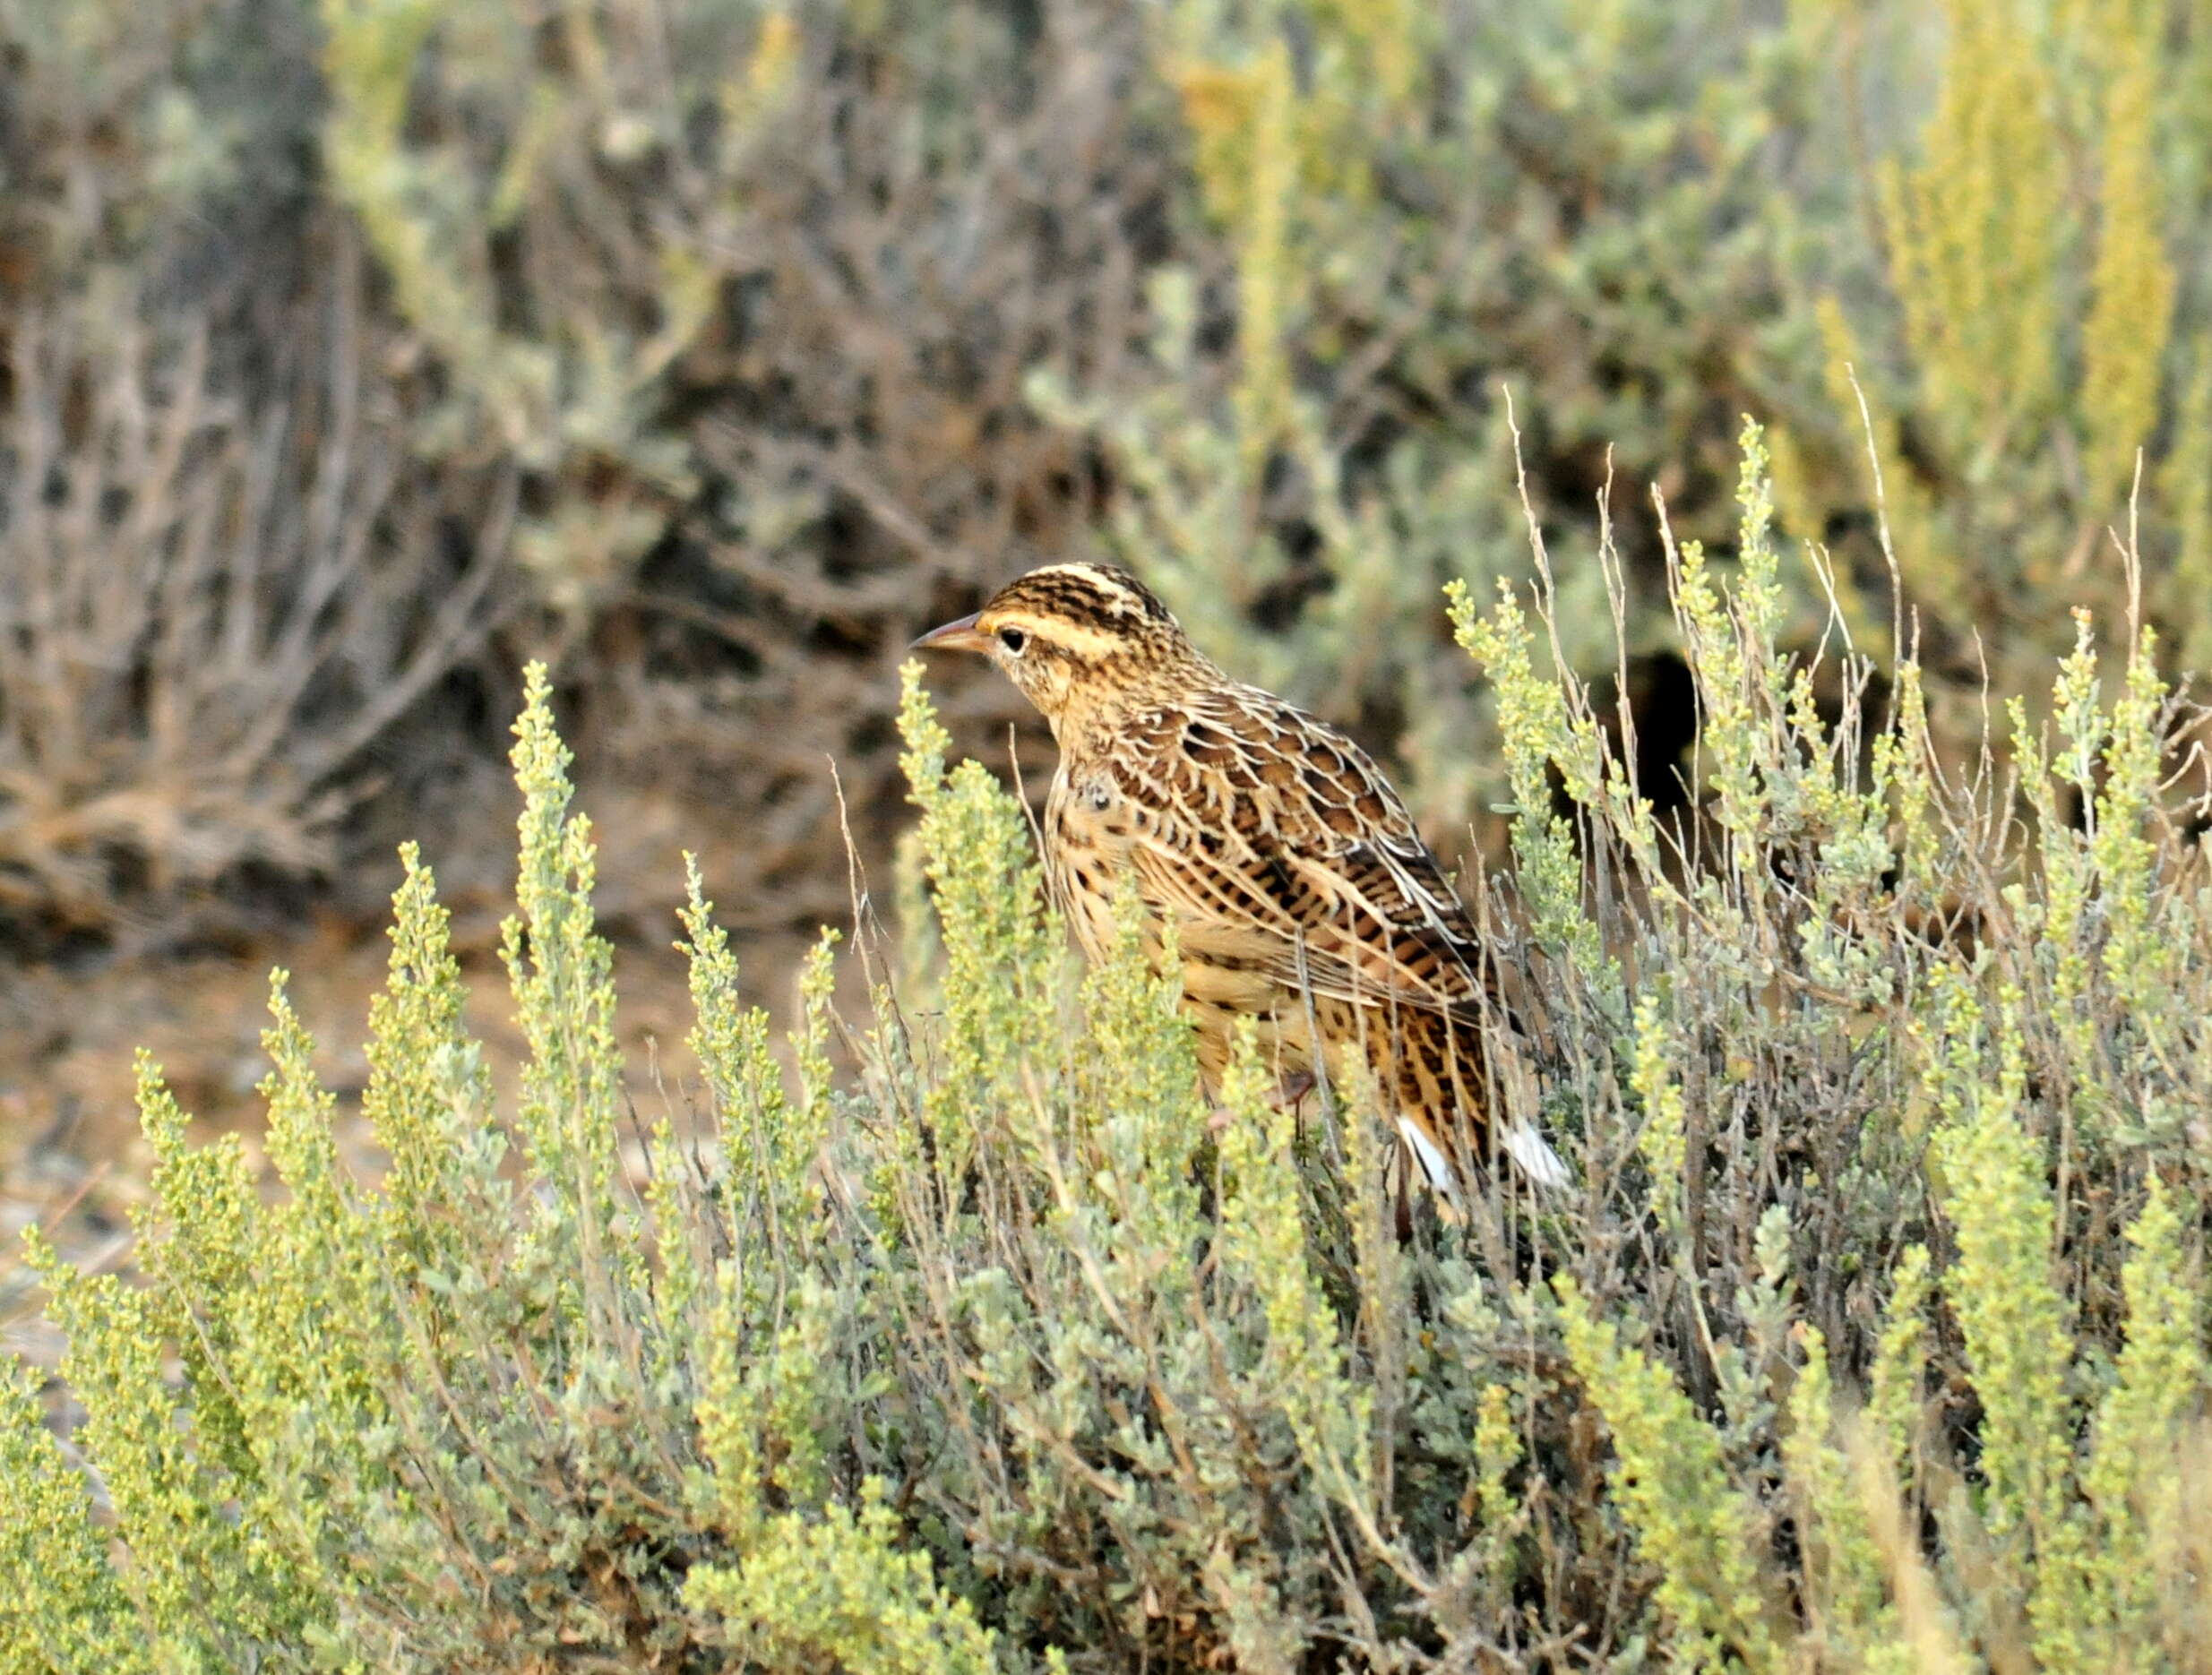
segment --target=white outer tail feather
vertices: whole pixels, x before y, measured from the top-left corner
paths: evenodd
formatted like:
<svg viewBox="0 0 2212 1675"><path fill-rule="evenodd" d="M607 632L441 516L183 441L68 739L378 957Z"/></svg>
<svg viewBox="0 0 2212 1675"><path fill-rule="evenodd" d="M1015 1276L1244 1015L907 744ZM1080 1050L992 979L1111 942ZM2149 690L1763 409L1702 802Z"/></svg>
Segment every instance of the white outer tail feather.
<svg viewBox="0 0 2212 1675"><path fill-rule="evenodd" d="M1571 1184L1571 1175L1563 1160L1533 1126L1524 1121L1507 1127L1501 1136L1501 1146L1524 1177L1537 1189L1548 1191L1563 1190Z"/></svg>
<svg viewBox="0 0 2212 1675"><path fill-rule="evenodd" d="M1522 1176L1539 1190L1561 1191L1571 1184L1571 1176L1563 1160L1532 1126L1522 1121L1504 1129L1499 1145ZM1399 1129L1429 1186L1454 1210L1459 1208L1459 1184L1456 1171L1440 1147L1408 1117L1399 1118Z"/></svg>
<svg viewBox="0 0 2212 1675"><path fill-rule="evenodd" d="M1410 1117L1401 1116L1399 1121L1399 1130L1429 1186L1455 1211L1459 1207L1459 1182L1451 1164L1441 1150Z"/></svg>

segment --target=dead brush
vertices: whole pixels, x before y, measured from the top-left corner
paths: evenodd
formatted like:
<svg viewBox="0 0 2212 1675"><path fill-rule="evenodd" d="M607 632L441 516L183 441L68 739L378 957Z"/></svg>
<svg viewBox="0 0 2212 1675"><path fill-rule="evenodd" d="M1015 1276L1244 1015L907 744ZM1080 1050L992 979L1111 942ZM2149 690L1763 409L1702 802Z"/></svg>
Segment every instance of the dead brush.
<svg viewBox="0 0 2212 1675"><path fill-rule="evenodd" d="M276 399L257 402L231 394L213 369L205 330L167 335L99 322L83 312L22 318L12 336L10 401L0 423L0 915L43 933L177 929L228 911L211 892L254 873L303 878L328 870L336 826L375 784L364 764L369 746L479 642L496 608L493 588L513 509L512 485L497 479L477 528L457 541L400 439L365 399L358 303L349 280L301 314Z"/></svg>

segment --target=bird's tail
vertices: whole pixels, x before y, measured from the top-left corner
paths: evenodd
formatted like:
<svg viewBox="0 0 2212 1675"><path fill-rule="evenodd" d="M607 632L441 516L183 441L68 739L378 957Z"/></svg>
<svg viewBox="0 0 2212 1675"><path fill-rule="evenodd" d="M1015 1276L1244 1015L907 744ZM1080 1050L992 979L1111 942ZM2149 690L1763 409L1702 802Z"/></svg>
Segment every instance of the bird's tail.
<svg viewBox="0 0 2212 1675"><path fill-rule="evenodd" d="M1571 1182L1571 1176L1563 1160L1533 1126L1524 1121L1508 1126L1501 1135L1500 1146L1525 1178L1537 1189L1546 1191L1564 1190Z"/></svg>
<svg viewBox="0 0 2212 1675"><path fill-rule="evenodd" d="M1456 1220L1461 1208L1460 1191L1457 1173L1444 1152L1411 1116L1399 1116L1399 1129L1428 1185Z"/></svg>
<svg viewBox="0 0 2212 1675"><path fill-rule="evenodd" d="M1500 1147L1524 1179L1543 1192L1564 1190L1571 1182L1571 1175L1563 1160L1533 1126L1524 1121L1508 1126L1500 1136ZM1442 1148L1410 1116L1400 1116L1399 1130L1429 1186L1454 1213L1461 1209L1460 1185L1457 1172Z"/></svg>

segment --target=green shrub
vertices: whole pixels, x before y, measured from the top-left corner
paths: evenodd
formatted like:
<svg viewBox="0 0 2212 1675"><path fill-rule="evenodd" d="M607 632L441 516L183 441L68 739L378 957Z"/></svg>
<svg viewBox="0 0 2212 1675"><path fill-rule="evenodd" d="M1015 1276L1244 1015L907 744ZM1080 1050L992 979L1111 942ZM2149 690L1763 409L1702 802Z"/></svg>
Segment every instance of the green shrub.
<svg viewBox="0 0 2212 1675"><path fill-rule="evenodd" d="M389 1162L375 1181L347 1169L280 975L268 1032L271 1194L234 1138L200 1144L148 1065L140 1103L157 1164L137 1279L78 1276L39 1246L89 1479L15 1377L0 1415L0 1668L547 1670L1459 1667L2203 1669L2212 1507L2201 1309L2212 898L2159 748L2180 713L2139 648L2104 705L2088 630L2057 680L2051 732L2014 741L2013 769L1949 777L1899 665L1891 720L1869 726L1864 658L1841 655L1841 718L1822 719L1815 665L1785 656L1760 437L1749 431L1734 573L1681 544L1674 598L1717 797L1709 823L1678 828L1635 797L1578 681L1546 670L1545 596L1452 609L1495 686L1519 790L1519 886L1485 880L1487 919L1544 1043L1540 1099L1579 1186L1535 1204L1502 1181L1453 1228L1420 1208L1399 1237L1383 1127L1353 1088L1313 1119L1275 1110L1244 1060L1211 1120L1168 987L1144 969L1133 918L1117 958L1071 985L1019 803L951 743L909 669L902 717L930 969L902 971L868 919L854 949L874 1000L859 1020L833 1014L831 942L811 962L786 1069L694 879L684 910L699 1090L639 1133L614 1037L612 953L592 923L593 846L536 670L513 757L526 806L506 959L531 1058L504 1100L460 1024L461 987L429 875L409 852L363 1109Z"/></svg>

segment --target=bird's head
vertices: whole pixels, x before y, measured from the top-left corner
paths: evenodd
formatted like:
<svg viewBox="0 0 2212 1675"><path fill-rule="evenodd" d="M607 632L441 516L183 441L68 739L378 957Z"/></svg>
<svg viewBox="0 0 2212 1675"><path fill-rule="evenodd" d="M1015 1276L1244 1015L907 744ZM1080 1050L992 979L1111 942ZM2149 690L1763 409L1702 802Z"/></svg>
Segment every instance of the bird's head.
<svg viewBox="0 0 2212 1675"><path fill-rule="evenodd" d="M1058 731L1071 713L1084 707L1163 695L1219 673L1199 654L1162 602L1131 574L1114 566L1068 563L1031 571L1003 587L977 613L934 629L914 642L917 649L959 649L987 656Z"/></svg>

